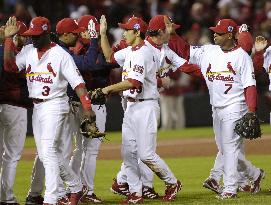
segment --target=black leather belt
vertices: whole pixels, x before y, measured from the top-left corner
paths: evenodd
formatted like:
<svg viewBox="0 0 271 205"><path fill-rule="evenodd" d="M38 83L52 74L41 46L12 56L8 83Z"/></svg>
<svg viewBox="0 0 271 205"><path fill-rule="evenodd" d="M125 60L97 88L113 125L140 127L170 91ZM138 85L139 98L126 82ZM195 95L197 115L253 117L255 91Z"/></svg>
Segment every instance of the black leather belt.
<svg viewBox="0 0 271 205"><path fill-rule="evenodd" d="M45 102L47 100L45 99L32 98L33 102L33 103L38 104L42 102Z"/></svg>
<svg viewBox="0 0 271 205"><path fill-rule="evenodd" d="M157 100L152 98L146 99L135 99L131 97L127 97L127 99L126 97L127 101L132 102L140 102L150 100Z"/></svg>

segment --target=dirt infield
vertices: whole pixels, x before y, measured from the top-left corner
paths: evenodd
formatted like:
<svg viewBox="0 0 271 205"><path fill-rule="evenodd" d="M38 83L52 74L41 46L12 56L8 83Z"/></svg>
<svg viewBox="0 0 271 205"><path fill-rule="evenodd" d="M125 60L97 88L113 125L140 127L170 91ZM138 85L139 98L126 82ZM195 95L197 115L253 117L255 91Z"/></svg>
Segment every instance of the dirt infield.
<svg viewBox="0 0 271 205"><path fill-rule="evenodd" d="M160 156L165 157L182 157L205 156L213 156L217 153L217 149L215 143L214 138L207 138L205 139L178 139L164 140L158 141L158 145L157 149ZM246 141L246 154L259 154L263 155L267 154L271 154L271 136L263 136L263 138L259 140ZM104 142L101 147L100 153L98 158L104 160L121 159L120 149L121 145L117 143ZM35 149L32 148L24 149L22 160L33 160L35 156Z"/></svg>

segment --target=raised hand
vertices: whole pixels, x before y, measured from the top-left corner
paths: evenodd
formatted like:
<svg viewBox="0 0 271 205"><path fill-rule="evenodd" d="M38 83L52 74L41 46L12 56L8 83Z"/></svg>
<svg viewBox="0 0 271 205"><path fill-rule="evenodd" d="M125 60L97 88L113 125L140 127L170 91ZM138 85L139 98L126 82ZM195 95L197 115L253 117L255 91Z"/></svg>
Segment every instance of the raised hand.
<svg viewBox="0 0 271 205"><path fill-rule="evenodd" d="M100 35L106 35L107 27L107 23L105 15L102 15L100 21Z"/></svg>
<svg viewBox="0 0 271 205"><path fill-rule="evenodd" d="M90 36L90 38L98 38L98 32L96 30L95 24L93 20L90 20L88 24L88 32Z"/></svg>
<svg viewBox="0 0 271 205"><path fill-rule="evenodd" d="M166 28L166 30L170 35L173 31L173 23L171 22L170 21L168 17L166 16L164 16L164 20Z"/></svg>
<svg viewBox="0 0 271 205"><path fill-rule="evenodd" d="M257 36L255 42L255 48L256 52L257 52L261 51L265 49L268 43L266 39L264 38L266 37L261 36Z"/></svg>
<svg viewBox="0 0 271 205"><path fill-rule="evenodd" d="M19 27L17 23L16 17L12 16L14 17L10 17L7 22L5 28L4 35L5 33L5 38L14 36L19 31Z"/></svg>

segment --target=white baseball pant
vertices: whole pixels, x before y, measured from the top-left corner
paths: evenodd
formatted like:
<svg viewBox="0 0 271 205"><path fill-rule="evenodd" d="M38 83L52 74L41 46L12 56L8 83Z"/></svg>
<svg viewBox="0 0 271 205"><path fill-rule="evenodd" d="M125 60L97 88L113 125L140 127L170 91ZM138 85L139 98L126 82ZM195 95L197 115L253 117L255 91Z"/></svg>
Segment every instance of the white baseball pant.
<svg viewBox="0 0 271 205"><path fill-rule="evenodd" d="M91 195L94 191L94 179L96 171L96 161L100 147L101 143L101 139L98 138L88 139L82 136L79 129L80 124L80 120L82 116L82 108L81 105L79 110L74 117L75 119L72 121L76 123L74 126L75 130L74 131L76 139L76 147L73 153L73 156L71 160L70 165L76 174L80 176L83 184L87 186L89 190L87 195ZM96 115L96 124L100 132L105 132L106 115L106 105L92 105L92 108Z"/></svg>
<svg viewBox="0 0 271 205"><path fill-rule="evenodd" d="M1 152L0 150L2 161L1 165L2 169L1 175L0 198L0 202L11 203L16 203L16 199L13 191L13 187L15 179L17 163L21 157L23 149L26 136L27 128L27 109L19 107L6 104L2 104L0 107L0 126L1 134L0 132L1 142Z"/></svg>
<svg viewBox="0 0 271 205"><path fill-rule="evenodd" d="M39 156L39 157L43 163L45 170L45 186L44 203L56 204L58 197L58 184L60 176L67 185L72 193L78 192L82 189L82 185L79 177L77 177L70 167L67 164L63 158L62 147L66 140L63 135L63 126L68 125L65 123L69 123L68 115L70 108L68 102L68 97L61 98L57 98L53 99L34 105L32 122L33 124L33 131Z"/></svg>
<svg viewBox="0 0 271 205"><path fill-rule="evenodd" d="M122 154L126 172L127 176L127 181L129 185L129 189L131 193L135 192L141 195L142 193L142 183L140 179L140 172L138 164L138 158L144 163L161 179L168 184L174 184L178 182L176 178L167 165L156 153L156 142L158 121L160 114L160 108L157 100L146 100L148 101L136 102L127 102L127 109L125 110L123 122L122 127Z"/></svg>
<svg viewBox="0 0 271 205"><path fill-rule="evenodd" d="M243 144L243 139L234 132L234 128L236 124L236 121L240 119L247 111L247 107L245 103L241 104L236 103L222 108L217 108L213 107L213 116L214 130L216 138L216 141L218 148L222 155L222 163L224 166L223 170L224 170L224 188L223 192L226 192L236 194L238 187L238 170L246 170L246 173L249 173L249 175L255 177L257 172L255 167L248 163L241 151Z"/></svg>

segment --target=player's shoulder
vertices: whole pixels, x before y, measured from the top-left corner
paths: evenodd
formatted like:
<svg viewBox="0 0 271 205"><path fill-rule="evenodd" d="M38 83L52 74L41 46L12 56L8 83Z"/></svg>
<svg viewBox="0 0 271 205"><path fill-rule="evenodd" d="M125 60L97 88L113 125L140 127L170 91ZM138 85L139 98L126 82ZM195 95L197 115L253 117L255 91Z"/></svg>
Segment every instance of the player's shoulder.
<svg viewBox="0 0 271 205"><path fill-rule="evenodd" d="M35 49L33 45L34 44L28 44L24 46L23 47L21 51L22 52L28 52Z"/></svg>
<svg viewBox="0 0 271 205"><path fill-rule="evenodd" d="M266 48L265 53L268 53L270 56L271 52L271 46L270 46Z"/></svg>

